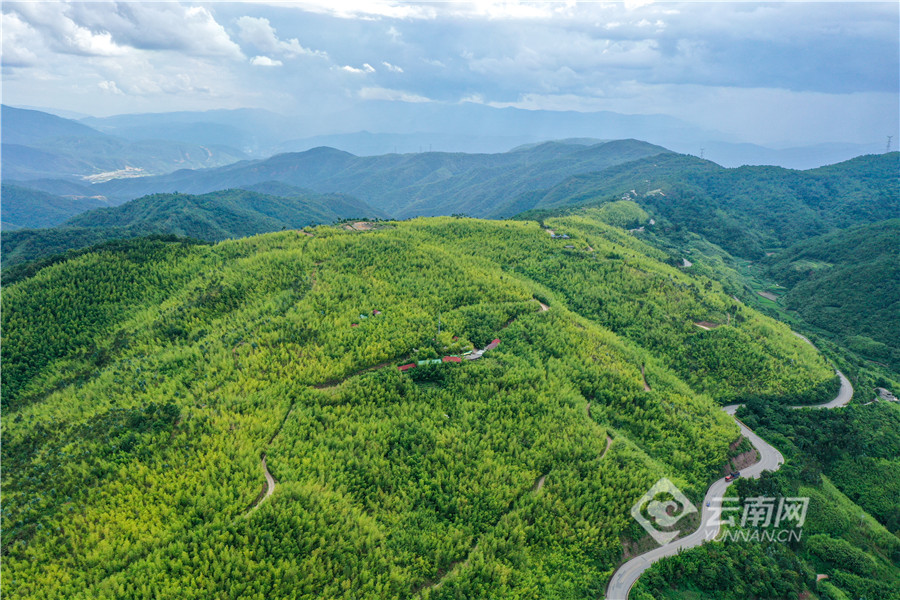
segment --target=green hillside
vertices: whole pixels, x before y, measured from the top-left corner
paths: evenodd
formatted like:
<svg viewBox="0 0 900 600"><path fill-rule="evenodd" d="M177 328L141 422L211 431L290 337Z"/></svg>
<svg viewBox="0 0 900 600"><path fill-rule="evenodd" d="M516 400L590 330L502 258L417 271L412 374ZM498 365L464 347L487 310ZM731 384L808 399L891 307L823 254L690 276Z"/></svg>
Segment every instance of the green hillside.
<svg viewBox="0 0 900 600"><path fill-rule="evenodd" d="M575 174L595 172L611 166L646 157L669 153L665 148L636 140L616 140L587 146L576 143L548 142L535 146L497 154L474 154L435 152L358 157L333 148L319 147L304 152L280 154L264 160L243 162L214 169L185 170L160 176L115 180L96 185L96 189L112 198L126 200L152 193L177 191L193 193L205 193L227 187L245 187L267 181L276 181L322 193L335 192L349 194L396 218L464 213L473 216L488 216L499 205L524 193L550 187Z"/></svg>
<svg viewBox="0 0 900 600"><path fill-rule="evenodd" d="M199 196L183 194L157 194L138 199L116 207L94 210L76 216L59 227L49 229L6 232L2 234L3 264L4 268L100 243L108 240L138 237L150 234L171 234L209 241L243 237L285 229L298 229L312 224L327 223L346 218L377 217L381 213L352 198L338 194L312 194L288 187L277 187L290 197L275 196L246 190L225 190Z"/></svg>
<svg viewBox="0 0 900 600"><path fill-rule="evenodd" d="M763 256L765 251L789 246L799 241L842 228L900 216L900 152L863 156L835 165L807 171L796 171L775 167L744 167L728 170L711 162L684 155L664 154L615 166L596 173L574 176L544 192L533 192L510 202L507 207L498 209L493 215L506 216L531 209L551 209L623 196L640 204L659 222L659 227L675 232L688 231L701 235L737 256L755 259Z"/></svg>
<svg viewBox="0 0 900 600"><path fill-rule="evenodd" d="M600 597L624 547L643 533L627 512L636 499L664 474L696 500L721 470L739 431L715 403L757 397L788 403L823 399L833 382L833 373L820 356L783 326L730 299L714 281L692 277L663 263L664 254L600 220L611 215L588 212L546 222L563 240L530 222L438 218L388 224L367 233L322 226L309 232L287 231L207 246L135 239L56 263L3 291L3 596L11 598L296 597L315 598ZM501 343L477 360L429 364L401 373L395 366L483 347L496 337ZM275 478L274 494L265 497L264 465ZM698 319L722 324L711 331L693 325Z"/></svg>
<svg viewBox="0 0 900 600"><path fill-rule="evenodd" d="M753 402L739 413L740 419L766 439L776 442L788 461L777 473L767 473L759 480L740 479L736 485L736 495L743 499L762 496L808 497L810 503L800 539L789 544L775 542L741 543L730 540L707 544L659 562L643 575L629 597L638 600L693 598L697 600L742 600L746 598L799 598L812 589L821 599L876 598L888 600L900 598L900 425L900 406L885 402L830 411L795 411ZM817 573L828 577L817 581Z"/></svg>
<svg viewBox="0 0 900 600"><path fill-rule="evenodd" d="M38 228L55 226L87 210L108 206L108 202L103 197L63 197L20 186L3 183L0 193L0 202L2 202L2 229L7 230L23 228Z"/></svg>
<svg viewBox="0 0 900 600"><path fill-rule="evenodd" d="M900 218L831 233L799 243L765 260L763 266L771 277L788 289L780 301L787 309L795 311L811 324L837 335L842 342L853 350L872 359L892 365L895 370L900 370L900 341L897 336L900 307Z"/></svg>

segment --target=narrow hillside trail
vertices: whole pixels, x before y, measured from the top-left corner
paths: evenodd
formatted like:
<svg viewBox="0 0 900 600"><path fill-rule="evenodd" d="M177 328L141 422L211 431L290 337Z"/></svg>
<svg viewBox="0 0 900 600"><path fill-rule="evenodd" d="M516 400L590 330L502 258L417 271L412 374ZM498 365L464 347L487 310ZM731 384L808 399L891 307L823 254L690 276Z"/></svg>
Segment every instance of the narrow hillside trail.
<svg viewBox="0 0 900 600"><path fill-rule="evenodd" d="M379 370L409 359L408 355L360 369L342 377L313 385L314 389L325 390L334 388L351 378L370 372ZM246 514L252 513L265 500L275 491L276 481L267 468L266 456L263 452L261 462L266 482L266 488L253 503ZM265 445L269 447L282 430L293 409L293 404L287 411L283 420ZM543 486L546 474L536 482L533 491L539 491ZM549 310L549 306L535 299L540 306L540 312ZM505 329L515 321L514 317L501 328ZM312 277L315 286L315 272L313 272ZM485 349L476 351L483 355Z"/></svg>
<svg viewBox="0 0 900 600"><path fill-rule="evenodd" d="M465 558L451 563L449 567L443 574L439 574L437 581L430 583L426 581L420 588L414 591L417 596L421 596L425 592L439 589L451 576L466 568L470 565L473 556L480 546L480 541L488 532L486 531L470 548ZM511 512L525 494L529 493L534 494L540 491L543 487L549 473L546 473L535 480L530 490L521 494L510 502L507 508L493 524L489 531L494 529L498 526L505 516Z"/></svg>
<svg viewBox="0 0 900 600"><path fill-rule="evenodd" d="M730 483L723 478L711 484L705 495L701 509L701 524L695 532L649 551L633 558L618 567L613 574L607 588L605 600L626 600L633 585L646 570L661 558L678 554L682 550L699 546L704 542L715 538L720 530L721 505L713 500L721 499ZM743 405L736 404L723 407L723 411L732 416L739 427L742 435L748 439L759 454L759 461L742 471L741 477L759 478L763 471L777 471L784 462L783 455L776 449L761 438L735 417L736 410ZM791 407L796 409L805 408L821 408L830 409L844 406L852 399L853 389L849 382L840 371L835 371L841 380L841 387L836 398L830 402L818 405Z"/></svg>
<svg viewBox="0 0 900 600"><path fill-rule="evenodd" d="M644 390L645 391L652 391L647 381L645 371L645 366L643 363L641 366L641 374L643 382Z"/></svg>
<svg viewBox="0 0 900 600"><path fill-rule="evenodd" d="M379 370L392 365L397 362L402 362L409 359L409 355L406 355L371 366L360 369L342 377L313 385L314 389L327 389L335 387L347 380L365 373Z"/></svg>
<svg viewBox="0 0 900 600"><path fill-rule="evenodd" d="M261 457L261 465L265 476L266 484L266 488L260 494L250 507L248 514L256 510L261 504L264 501L272 495L275 489L276 481L268 469L266 461L266 456L264 453Z"/></svg>
<svg viewBox="0 0 900 600"><path fill-rule="evenodd" d="M603 458L609 450L611 445L614 439L607 433L606 438L606 444L604 449L599 458ZM587 402L586 409L586 414L589 419L593 420L590 409L591 405L591 402Z"/></svg>
<svg viewBox="0 0 900 600"><path fill-rule="evenodd" d="M471 563L471 559L479 547L480 539L473 544L464 560L460 560L451 564L444 574L440 576L434 583L426 583L414 593L419 595L428 590L434 590L439 589L450 576L468 567ZM536 493L542 490L550 473L546 473L538 478L534 483L531 489L531 493ZM604 458L613 443L613 438L607 433L605 447L599 458ZM496 527L505 515L512 511L516 503L515 499L497 521L493 527ZM587 417L592 420L590 408L592 402L587 402L585 410Z"/></svg>

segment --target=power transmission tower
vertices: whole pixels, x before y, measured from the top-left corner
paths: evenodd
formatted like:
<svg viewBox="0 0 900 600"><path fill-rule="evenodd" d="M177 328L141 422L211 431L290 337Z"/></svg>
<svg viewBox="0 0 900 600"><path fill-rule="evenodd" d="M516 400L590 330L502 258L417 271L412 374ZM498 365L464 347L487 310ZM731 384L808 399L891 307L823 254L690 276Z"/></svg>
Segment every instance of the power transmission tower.
<svg viewBox="0 0 900 600"><path fill-rule="evenodd" d="M888 135L887 138L886 149L886 153L888 153L891 151L891 147L892 135Z"/></svg>
<svg viewBox="0 0 900 600"><path fill-rule="evenodd" d="M700 151L700 158L702 159L704 158L704 154L705 148L701 148Z"/></svg>

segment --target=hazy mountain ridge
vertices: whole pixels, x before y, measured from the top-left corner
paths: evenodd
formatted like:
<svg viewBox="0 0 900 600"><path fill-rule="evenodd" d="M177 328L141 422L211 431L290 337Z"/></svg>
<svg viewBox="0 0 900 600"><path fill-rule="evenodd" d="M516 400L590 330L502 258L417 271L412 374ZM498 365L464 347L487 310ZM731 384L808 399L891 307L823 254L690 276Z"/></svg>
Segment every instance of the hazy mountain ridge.
<svg viewBox="0 0 900 600"><path fill-rule="evenodd" d="M243 153L223 145L199 145L161 139L158 132L151 137L137 140L127 140L111 136L80 123L38 111L19 109L2 105L3 179L74 178L97 177L101 179L122 176L162 173L185 167L208 167L232 163L243 158Z"/></svg>
<svg viewBox="0 0 900 600"><path fill-rule="evenodd" d="M2 229L6 231L11 229L52 227L88 210L109 206L109 202L103 197L80 196L76 197L65 197L6 183L2 183Z"/></svg>
<svg viewBox="0 0 900 600"><path fill-rule="evenodd" d="M667 115L630 115L606 111L586 112L500 108L470 103L455 105L428 105L373 101L350 112L331 114L286 116L262 109L247 109L117 115L109 117L87 117L79 121L101 131L129 139L140 139L152 136L203 145L226 145L236 147L257 159L285 152L300 152L321 146L330 146L361 156L432 151L475 153L498 153L517 146L564 138L641 139L679 152L700 155L727 167L773 164L788 168L807 169L883 150L884 142L880 139L869 144L843 143L794 144L771 147L734 140L733 136L717 131L706 130Z"/></svg>
<svg viewBox="0 0 900 600"><path fill-rule="evenodd" d="M538 186L549 186L574 173L593 171L640 157L668 152L665 148L633 140L618 140L589 146L548 142L529 149L495 154L430 153L360 157L332 148L316 148L305 152L284 154L258 161L246 161L215 169L183 170L162 176L115 180L97 184L94 188L108 197L122 200L158 192L204 193L227 187L242 187L265 181L275 180L322 193L336 192L350 194L395 217L465 212L477 216L487 215L498 201Z"/></svg>

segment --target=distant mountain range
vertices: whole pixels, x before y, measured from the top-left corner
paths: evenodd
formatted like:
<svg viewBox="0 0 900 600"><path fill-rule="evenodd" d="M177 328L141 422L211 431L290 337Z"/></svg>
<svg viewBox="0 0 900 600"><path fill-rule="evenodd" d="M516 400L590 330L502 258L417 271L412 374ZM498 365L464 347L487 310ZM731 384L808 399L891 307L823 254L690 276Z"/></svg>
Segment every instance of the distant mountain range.
<svg viewBox="0 0 900 600"><path fill-rule="evenodd" d="M842 143L812 144L798 143L772 147L742 142L725 133L703 129L667 115L628 115L606 111L596 112L553 111L495 107L472 103L449 104L372 101L349 112L315 115L281 115L262 109L241 109L116 115L109 117L83 117L80 122L104 133L131 141L162 139L198 146L235 148L250 158L266 158L278 153L303 151L322 146L334 147L360 156L433 151L476 153L498 153L523 144L570 138L592 138L596 141L631 138L644 140L683 153L704 156L726 167L767 164L799 169L812 168L883 150L883 139L867 144ZM67 118L73 114L56 112Z"/></svg>
<svg viewBox="0 0 900 600"><path fill-rule="evenodd" d="M111 136L78 122L42 112L15 108L3 105L2 110L2 179L7 180L30 180L42 178L58 178L91 181L101 181L112 178L165 173L178 169L212 167L232 163L245 157L241 151L222 145L203 145L178 141L170 141L160 137L161 132L136 140Z"/></svg>
<svg viewBox="0 0 900 600"><path fill-rule="evenodd" d="M399 218L421 215L464 213L474 216L487 216L500 204L523 193L552 186L575 174L596 172L616 164L668 152L665 148L634 140L620 140L592 145L550 142L500 154L431 153L359 157L331 148L318 148L301 153L288 153L257 161L246 161L215 169L183 170L160 176L112 180L91 186L90 190L118 203L149 194L180 192L200 194L231 187L242 187L268 181L277 181L321 193L342 193L354 196L386 214ZM72 188L52 181L34 181L26 184L51 193Z"/></svg>

